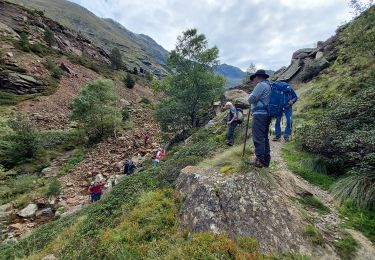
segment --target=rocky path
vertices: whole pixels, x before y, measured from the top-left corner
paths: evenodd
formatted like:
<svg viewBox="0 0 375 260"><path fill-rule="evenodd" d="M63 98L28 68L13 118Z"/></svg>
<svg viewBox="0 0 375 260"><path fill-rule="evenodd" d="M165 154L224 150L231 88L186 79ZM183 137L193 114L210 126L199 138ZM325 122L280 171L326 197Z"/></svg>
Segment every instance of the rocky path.
<svg viewBox="0 0 375 260"><path fill-rule="evenodd" d="M88 186L91 180L98 176L107 180L112 176L117 178L121 176L123 164L126 159L131 160L136 164L141 162L151 154L153 148L159 147L160 141L160 131L157 124L152 120L151 111L143 110L132 111L138 116L132 116L132 120L134 124L134 128L122 131L118 134L117 138L111 137L102 142L85 156L84 160L77 165L72 172L63 176L59 179L63 188L63 193L59 196L60 204L69 211L75 210L81 206L89 203L89 195L87 191ZM145 131L149 133L151 138L146 148L143 143L143 134Z"/></svg>
<svg viewBox="0 0 375 260"><path fill-rule="evenodd" d="M97 177L103 178L105 182L110 178L119 179L123 177L122 170L123 164L126 159L131 160L135 163L139 163L146 159L150 156L152 149L159 146L161 139L161 134L158 126L152 119L151 110L143 109L139 107L131 109L131 119L134 125L129 129L124 129L118 133L117 138L113 137L109 137L87 153L82 161L70 172L61 176L61 168L69 159L72 154L72 151L65 154L54 160L49 167L44 169L42 172L45 176L57 177L61 185L61 192L59 196L55 197L42 197L29 204L28 209L28 216L24 218L16 216L17 211L10 209L13 217L9 220L1 222L0 226L3 232L2 238L5 240L13 240L29 232L44 223L56 218L71 214L90 203L89 193L87 191L90 182ZM148 132L150 136L149 144L145 147L143 143L143 132ZM109 192L109 188L103 192ZM0 213L5 211L0 209ZM48 210L47 214L44 213Z"/></svg>
<svg viewBox="0 0 375 260"><path fill-rule="evenodd" d="M343 230L340 229L340 218L337 211L337 208L332 197L328 192L323 190L318 187L313 185L289 170L285 162L281 156L282 143L278 142L271 142L271 154L272 158L276 163L275 170L272 170L276 181L283 189L282 189L285 195L293 200L293 198L304 196L308 192L320 200L324 205L330 209L330 214L320 214L312 210L307 209L307 213L306 218L307 222L311 222L320 232L327 243L331 243L336 240L340 239L340 234ZM359 232L354 230L344 230L352 235L354 239L358 242L359 246L355 259L362 260L362 259L366 260L375 259L375 249L371 242ZM323 258L330 259L323 256L321 257Z"/></svg>

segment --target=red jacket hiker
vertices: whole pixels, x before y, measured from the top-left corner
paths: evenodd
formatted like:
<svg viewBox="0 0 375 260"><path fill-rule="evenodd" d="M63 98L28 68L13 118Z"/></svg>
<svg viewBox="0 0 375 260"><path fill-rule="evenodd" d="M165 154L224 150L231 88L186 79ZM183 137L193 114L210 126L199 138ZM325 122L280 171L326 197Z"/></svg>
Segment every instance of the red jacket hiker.
<svg viewBox="0 0 375 260"><path fill-rule="evenodd" d="M97 194L102 192L102 190L105 184L102 182L101 182L94 184L90 185L88 191L91 193Z"/></svg>
<svg viewBox="0 0 375 260"><path fill-rule="evenodd" d="M89 193L90 191L91 198L91 202L96 202L94 201L100 200L102 191L105 184L101 180L99 183L95 183L90 185L88 189Z"/></svg>

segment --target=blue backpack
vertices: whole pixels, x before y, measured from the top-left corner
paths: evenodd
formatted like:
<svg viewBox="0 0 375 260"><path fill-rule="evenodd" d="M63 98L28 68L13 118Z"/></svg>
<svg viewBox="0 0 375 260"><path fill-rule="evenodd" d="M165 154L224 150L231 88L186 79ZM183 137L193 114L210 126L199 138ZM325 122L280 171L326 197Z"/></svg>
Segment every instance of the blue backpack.
<svg viewBox="0 0 375 260"><path fill-rule="evenodd" d="M271 84L271 91L270 100L268 108L268 112L269 116L274 117L278 117L282 115L284 108L288 106L288 102L290 98L291 88L288 83L284 82L276 81Z"/></svg>

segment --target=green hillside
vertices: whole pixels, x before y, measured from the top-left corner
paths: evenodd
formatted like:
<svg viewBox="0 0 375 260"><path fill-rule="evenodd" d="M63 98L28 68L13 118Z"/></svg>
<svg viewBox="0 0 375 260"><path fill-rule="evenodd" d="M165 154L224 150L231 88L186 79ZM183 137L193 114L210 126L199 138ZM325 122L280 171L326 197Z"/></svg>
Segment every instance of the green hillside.
<svg viewBox="0 0 375 260"><path fill-rule="evenodd" d="M53 0L49 1L37 0L12 0L12 2L22 4L28 7L43 11L45 15L77 31L82 33L96 45L103 48L109 53L112 48L116 47L120 49L124 58L125 63L130 70L134 67L141 67L147 70L151 68L156 75L165 73L165 58L169 53L149 37L141 34L136 34L131 32L118 23L110 19L103 19L98 17L86 9L74 3L64 0Z"/></svg>
<svg viewBox="0 0 375 260"><path fill-rule="evenodd" d="M352 22L338 30L339 43L336 47L337 53L337 59L317 77L311 81L298 86L300 98L296 105L297 111L294 122L297 149L295 153L289 148L285 150L290 162L304 178L324 188L329 188L338 202L343 202L341 212L348 217L349 226L358 228L363 232L374 242L375 238L375 216L372 212L375 206L375 80L375 7L372 7ZM318 174L307 174L305 169L298 165L307 165L313 167ZM313 157L300 156L299 151L308 151Z"/></svg>

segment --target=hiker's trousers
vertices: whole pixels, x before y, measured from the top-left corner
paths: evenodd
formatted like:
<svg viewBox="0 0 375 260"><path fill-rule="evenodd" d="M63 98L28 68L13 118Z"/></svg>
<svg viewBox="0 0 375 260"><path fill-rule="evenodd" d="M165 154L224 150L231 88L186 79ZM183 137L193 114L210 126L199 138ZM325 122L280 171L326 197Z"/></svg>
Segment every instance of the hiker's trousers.
<svg viewBox="0 0 375 260"><path fill-rule="evenodd" d="M277 138L280 138L281 136L281 120L283 115L285 114L286 120L286 125L284 133L284 139L288 139L291 133L292 129L292 107L287 107L289 108L285 108L283 114L277 118L276 117L275 130L275 134Z"/></svg>
<svg viewBox="0 0 375 260"><path fill-rule="evenodd" d="M261 161L264 165L269 166L271 158L270 154L270 150L269 139L268 134L271 121L271 117L268 116L268 115L257 114L253 115L252 124L252 137L255 148L255 154L257 158L261 160Z"/></svg>
<svg viewBox="0 0 375 260"><path fill-rule="evenodd" d="M226 138L227 136L227 141L231 143L232 143L234 139L234 135L235 129L237 126L238 125L236 121L232 122L228 127L227 135Z"/></svg>

